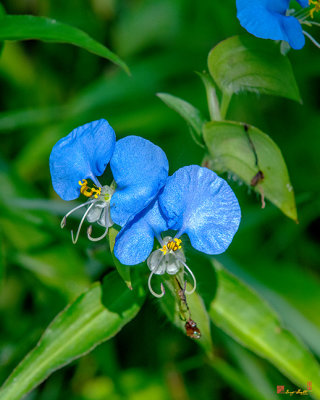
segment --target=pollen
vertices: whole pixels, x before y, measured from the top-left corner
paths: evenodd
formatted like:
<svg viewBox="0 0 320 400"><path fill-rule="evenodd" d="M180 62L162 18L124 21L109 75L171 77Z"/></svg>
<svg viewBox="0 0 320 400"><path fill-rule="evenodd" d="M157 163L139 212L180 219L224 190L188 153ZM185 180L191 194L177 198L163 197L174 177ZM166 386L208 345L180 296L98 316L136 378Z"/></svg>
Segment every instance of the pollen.
<svg viewBox="0 0 320 400"><path fill-rule="evenodd" d="M161 250L164 254L164 256L167 252L168 251L172 251L174 252L180 249L181 249L181 240L177 238L174 238L174 240L170 240L167 244L163 246Z"/></svg>
<svg viewBox="0 0 320 400"><path fill-rule="evenodd" d="M309 14L310 12L310 16L313 20L314 16L314 13L316 13L320 11L320 0L309 0L309 5L312 6L314 6L310 9Z"/></svg>
<svg viewBox="0 0 320 400"><path fill-rule="evenodd" d="M80 191L80 193L89 198L90 197L98 198L98 197L101 193L101 187L89 187L87 183L88 183L86 179L81 180L83 181L78 181L79 185L81 186Z"/></svg>

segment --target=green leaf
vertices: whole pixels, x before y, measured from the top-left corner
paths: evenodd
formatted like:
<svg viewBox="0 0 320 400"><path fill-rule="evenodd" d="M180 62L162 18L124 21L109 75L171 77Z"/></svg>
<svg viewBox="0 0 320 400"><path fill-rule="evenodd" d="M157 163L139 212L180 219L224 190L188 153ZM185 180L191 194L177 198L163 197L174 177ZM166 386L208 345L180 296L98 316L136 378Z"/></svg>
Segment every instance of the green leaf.
<svg viewBox="0 0 320 400"><path fill-rule="evenodd" d="M213 121L204 125L203 135L210 154L210 160L209 165L213 170L221 172L230 172L238 177L248 185L251 185L257 192L262 194L279 208L285 215L297 222L297 214L294 193L289 177L286 165L280 150L270 137L255 127L242 123L226 121ZM259 171L263 173L264 179L259 173Z"/></svg>
<svg viewBox="0 0 320 400"><path fill-rule="evenodd" d="M17 252L10 257L13 261L13 262L30 271L42 282L46 285L57 289L67 295L68 295L68 300L72 300L84 290L88 285L88 278L85 272L84 264L83 260L74 247L64 245L47 246L43 251L42 249L30 254L27 253Z"/></svg>
<svg viewBox="0 0 320 400"><path fill-rule="evenodd" d="M165 93L157 93L157 96L169 107L178 113L181 117L185 119L185 120L191 128L193 134L193 138L196 142L198 144L203 148L202 128L203 124L208 121L204 118L199 110L189 103L175 96Z"/></svg>
<svg viewBox="0 0 320 400"><path fill-rule="evenodd" d="M212 302L209 313L212 320L215 324L241 344L260 356L268 360L286 376L300 387L305 388L307 382L312 381L313 386L312 391L313 395L320 397L320 366L306 347L290 332L282 327L277 316L257 294L233 275L226 271L221 264L214 261L214 265L217 273L218 287L216 297Z"/></svg>
<svg viewBox="0 0 320 400"><path fill-rule="evenodd" d="M129 289L132 290L131 272L132 268L132 267L125 265L121 264L117 258L115 256L113 251L116 237L119 232L116 228L112 227L110 227L108 233L110 252L111 252L113 261L119 274Z"/></svg>
<svg viewBox="0 0 320 400"><path fill-rule="evenodd" d="M48 18L29 15L7 15L1 18L0 29L0 40L28 40L33 39L47 42L68 43L82 48L92 53L107 59L115 63L129 73L129 70L126 64L115 54L103 45L92 38L86 33L79 29Z"/></svg>
<svg viewBox="0 0 320 400"><path fill-rule="evenodd" d="M97 283L81 295L69 306L53 320L36 346L17 367L10 376L0 391L0 400L18 400L39 384L54 371L69 363L73 360L87 353L102 342L109 339L118 333L124 325L134 318L140 309L144 298L144 293L142 287L137 285L133 291L128 290L116 272L112 273L106 276L102 284Z"/></svg>
<svg viewBox="0 0 320 400"><path fill-rule="evenodd" d="M230 94L242 91L249 91L263 93L285 97L297 101L301 101L299 90L296 83L289 59L280 53L279 46L273 42L246 36L235 36L221 42L210 51L208 58L208 66L211 75L221 90Z"/></svg>

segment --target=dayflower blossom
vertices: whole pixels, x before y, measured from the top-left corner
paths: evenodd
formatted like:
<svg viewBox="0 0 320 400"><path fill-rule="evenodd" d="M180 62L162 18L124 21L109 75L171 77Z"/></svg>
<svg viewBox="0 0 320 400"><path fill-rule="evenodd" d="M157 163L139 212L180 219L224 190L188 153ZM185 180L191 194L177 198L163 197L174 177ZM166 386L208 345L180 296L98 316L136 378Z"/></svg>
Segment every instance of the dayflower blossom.
<svg viewBox="0 0 320 400"><path fill-rule="evenodd" d="M250 33L260 38L285 41L295 50L301 49L305 43L305 35L315 44L320 46L311 35L302 29L302 25L318 25L318 23L313 21L314 14L320 10L320 0L296 0L304 9L297 11L289 9L290 0L236 0L237 12L237 16L242 26Z"/></svg>
<svg viewBox="0 0 320 400"><path fill-rule="evenodd" d="M89 239L93 241L100 240L106 236L109 227L115 223L122 226L137 213L141 212L155 198L167 179L168 173L168 161L164 152L157 146L145 139L135 136L128 136L116 142L114 131L106 120L102 119L88 123L75 129L65 137L58 141L52 150L50 157L50 169L54 190L63 200L73 200L80 196L80 193L88 197L88 201L76 207L64 216L61 223L62 229L66 224L66 220L69 215L80 208L87 207L74 238L71 230L73 243L77 241L83 223L86 219L91 223L96 222L105 228L103 235L97 238L91 236L93 226L89 226L87 233ZM103 174L109 162L115 182L109 186L107 185L102 186L97 177ZM95 187L89 187L87 179L91 179Z"/></svg>
<svg viewBox="0 0 320 400"><path fill-rule="evenodd" d="M148 283L151 293L157 297L162 297L164 293L163 285L161 285L161 294L154 292L151 286L151 279L154 274L159 275L166 273L173 275L185 268L191 275L194 281L194 287L190 294L195 290L196 282L193 273L187 265L182 242L180 238L183 234L187 234L193 247L199 251L211 255L219 254L225 251L231 242L239 226L241 215L239 204L235 195L227 182L209 169L193 165L180 169L167 179L165 186L160 192L158 197L144 210L127 223L117 235L114 250L115 255L122 264L133 265L146 261L151 272ZM153 252L154 238L158 240L161 247ZM172 230L177 232L174 237L168 236L165 231Z"/></svg>

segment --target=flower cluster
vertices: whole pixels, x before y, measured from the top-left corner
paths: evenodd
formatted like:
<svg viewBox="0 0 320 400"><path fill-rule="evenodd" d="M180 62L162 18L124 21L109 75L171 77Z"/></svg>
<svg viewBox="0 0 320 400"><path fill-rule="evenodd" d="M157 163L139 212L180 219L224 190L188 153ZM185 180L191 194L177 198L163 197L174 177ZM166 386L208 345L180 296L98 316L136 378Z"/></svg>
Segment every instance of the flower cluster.
<svg viewBox="0 0 320 400"><path fill-rule="evenodd" d="M65 227L67 217L74 211L82 207L86 208L75 238L72 234L73 243L77 241L81 227L85 219L91 224L96 222L106 229L101 237L92 237L92 225L87 232L88 238L94 241L103 239L107 234L108 228L114 224L120 225L121 229L115 240L114 254L123 265L135 265L146 261L151 272L149 278L149 289L155 296L160 297L164 294L163 284L159 295L151 288L151 280L154 274L161 275L165 273L173 275L186 268L194 280L193 292L196 286L194 275L186 263L186 259L183 249L182 234L188 235L192 246L197 250L210 255L219 254L225 251L231 242L239 226L241 214L237 199L229 185L209 169L194 165L184 167L175 172L172 176L168 176L168 161L164 152L157 146L145 139L135 136L128 136L117 141L113 130L106 120L101 119L77 128L55 145L50 156L50 168L54 190L63 200L73 200L82 194L89 198L85 203L74 208L63 219L60 226ZM102 186L97 177L103 174L109 162L114 181L111 185ZM155 239L159 242L160 248L153 251ZM91 179L96 187L89 187L87 179ZM174 237L167 235L168 230L176 232Z"/></svg>
<svg viewBox="0 0 320 400"><path fill-rule="evenodd" d="M242 26L250 33L260 38L266 39L279 40L286 42L294 49L301 49L305 43L305 36L309 38L318 48L320 44L307 32L303 30L302 25L310 26L314 25L319 26L318 22L314 21L314 14L320 11L320 0L297 0L302 9L296 11L289 8L290 0L236 0L237 12L237 16Z"/></svg>

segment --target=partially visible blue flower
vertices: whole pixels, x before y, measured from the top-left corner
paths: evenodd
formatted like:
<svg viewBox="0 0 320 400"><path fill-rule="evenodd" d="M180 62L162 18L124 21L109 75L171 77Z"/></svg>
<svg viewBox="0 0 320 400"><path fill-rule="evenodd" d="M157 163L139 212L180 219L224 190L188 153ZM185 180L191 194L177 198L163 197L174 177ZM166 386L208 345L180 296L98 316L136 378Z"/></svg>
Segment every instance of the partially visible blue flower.
<svg viewBox="0 0 320 400"><path fill-rule="evenodd" d="M305 42L304 32L300 23L306 23L305 18L311 12L297 14L297 18L290 14L289 6L290 0L236 0L237 12L237 16L242 26L250 33L260 38L276 40L282 40L288 42L291 47L296 50L300 49L304 46ZM308 0L297 0L302 7L307 7L309 4Z"/></svg>
<svg viewBox="0 0 320 400"><path fill-rule="evenodd" d="M101 176L110 160L114 150L116 139L115 133L113 129L105 119L100 120L91 122L76 128L65 137L59 140L54 146L50 155L49 163L53 187L57 194L64 200L74 200L80 196L80 188L79 181L90 178L97 186L101 186L96 176Z"/></svg>
<svg viewBox="0 0 320 400"><path fill-rule="evenodd" d="M142 211L154 199L165 182L168 175L168 161L164 152L157 146L145 139L135 136L129 136L115 143L115 133L106 120L102 119L84 125L75 129L71 133L61 140L54 146L50 156L50 170L55 191L63 200L72 200L78 197L81 193L88 197L87 202L74 208L63 219L61 223L62 229L66 224L66 220L69 215L80 208L85 207L87 208L80 222L75 238L71 230L73 243L77 241L83 223L86 219L91 223L95 222L104 227L105 231L102 236L95 238L91 236L92 230L90 225L87 234L89 239L93 241L100 240L106 236L109 227L115 223L122 226L136 214ZM110 186L106 185L102 187L96 176L102 175L111 158L111 169L114 176L115 184ZM92 180L97 187L88 186L87 178Z"/></svg>
<svg viewBox="0 0 320 400"><path fill-rule="evenodd" d="M155 293L151 287L151 279L154 273L160 275L164 273L175 274L183 268L187 269L193 277L195 291L195 278L186 263L185 255L182 250L182 242L180 238L185 232L189 237L192 245L195 249L210 255L219 254L225 251L231 242L238 228L241 217L240 206L232 190L226 182L209 169L194 165L180 168L169 178L161 191L157 200L152 203L149 207L123 227L116 239L114 250L115 255L121 263L128 265L134 265L146 260L151 271L149 278L149 289L155 296L160 297L164 294L163 288L161 294ZM170 229L178 232L174 237L166 236L162 238L161 234ZM162 247L152 253L155 236Z"/></svg>

